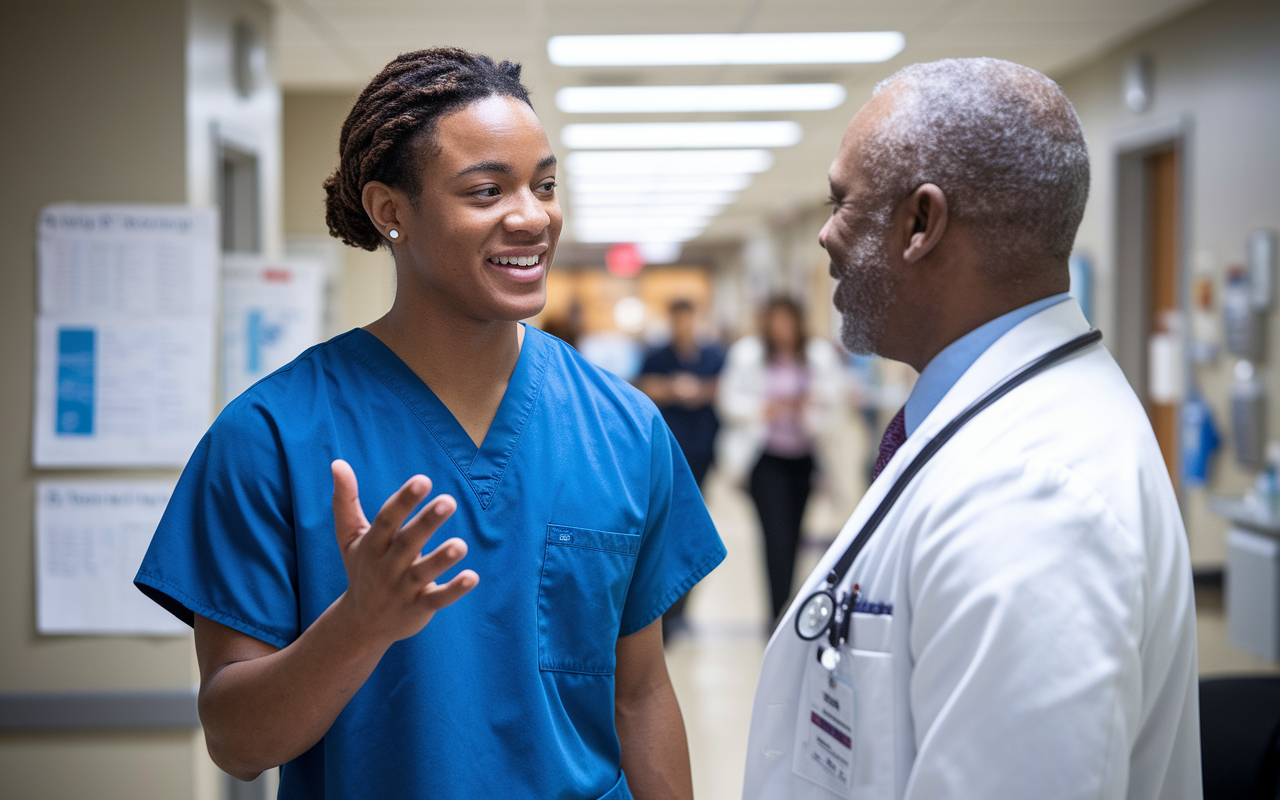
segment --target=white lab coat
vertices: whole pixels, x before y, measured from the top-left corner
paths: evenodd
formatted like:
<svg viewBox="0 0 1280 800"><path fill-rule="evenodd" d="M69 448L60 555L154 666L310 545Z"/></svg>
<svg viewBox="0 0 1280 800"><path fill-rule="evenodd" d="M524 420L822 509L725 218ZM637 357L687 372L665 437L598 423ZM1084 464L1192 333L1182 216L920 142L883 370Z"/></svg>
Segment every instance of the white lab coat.
<svg viewBox="0 0 1280 800"><path fill-rule="evenodd" d="M744 482L763 451L767 430L764 414L767 398L767 374L764 343L758 336L749 336L741 338L729 348L718 386L717 409L722 425L716 444L716 467L736 482ZM805 356L810 375L809 402L804 417L805 428L815 442L818 465L824 461L825 434L839 418L845 383L845 371L836 348L826 339L812 337L806 342Z"/></svg>
<svg viewBox="0 0 1280 800"><path fill-rule="evenodd" d="M1058 800L1062 798L1199 798L1201 794L1196 637L1189 551L1175 496L1145 412L1109 353L1100 345L1084 350L1019 387L973 419L916 476L855 562L842 588L859 582L864 600L892 604L892 614L855 614L839 670L855 687L851 798ZM793 772L802 677L818 646L798 639L793 620L800 601L816 589L908 463L960 411L1023 364L1089 329L1073 299L1049 308L1016 326L977 360L895 455L809 578L775 632L764 657L753 712L743 798L829 798L841 796Z"/></svg>

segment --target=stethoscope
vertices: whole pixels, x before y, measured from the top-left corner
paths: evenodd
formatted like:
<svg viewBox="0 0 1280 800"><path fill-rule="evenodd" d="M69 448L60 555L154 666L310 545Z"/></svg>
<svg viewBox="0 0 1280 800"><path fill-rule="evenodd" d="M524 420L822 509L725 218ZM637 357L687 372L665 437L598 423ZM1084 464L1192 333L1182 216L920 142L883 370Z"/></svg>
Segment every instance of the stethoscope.
<svg viewBox="0 0 1280 800"><path fill-rule="evenodd" d="M840 661L840 650L847 640L853 610L859 598L859 587L856 583L850 592L841 593L837 600L836 591L854 561L912 479L937 452L971 419L1013 389L1066 358L1102 339L1101 331L1092 329L1032 361L975 401L946 425L917 455L898 478L828 575L824 586L807 597L801 605L795 619L796 631L802 640L812 641L827 633L830 648L819 648L818 659L827 670L834 670Z"/></svg>

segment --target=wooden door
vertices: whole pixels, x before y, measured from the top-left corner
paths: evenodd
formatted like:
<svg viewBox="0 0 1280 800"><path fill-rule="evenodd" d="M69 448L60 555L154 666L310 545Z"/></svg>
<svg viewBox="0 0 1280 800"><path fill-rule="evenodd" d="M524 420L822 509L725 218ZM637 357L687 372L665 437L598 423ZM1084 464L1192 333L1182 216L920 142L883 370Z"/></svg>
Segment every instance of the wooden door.
<svg viewBox="0 0 1280 800"><path fill-rule="evenodd" d="M1180 296L1178 215L1179 203L1179 157L1176 149L1170 148L1146 157L1148 234L1147 241L1148 336L1177 333L1173 328L1179 324ZM1179 409L1175 404L1148 401L1150 419L1167 467L1177 486L1177 441Z"/></svg>

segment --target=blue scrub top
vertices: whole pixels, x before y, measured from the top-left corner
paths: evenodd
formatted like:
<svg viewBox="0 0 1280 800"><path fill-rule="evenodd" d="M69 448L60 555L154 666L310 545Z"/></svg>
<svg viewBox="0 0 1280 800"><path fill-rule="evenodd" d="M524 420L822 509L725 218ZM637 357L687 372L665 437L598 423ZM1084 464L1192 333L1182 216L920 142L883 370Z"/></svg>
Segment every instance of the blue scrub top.
<svg viewBox="0 0 1280 800"><path fill-rule="evenodd" d="M643 629L717 565L726 555L684 459L653 403L628 384L591 365L561 341L528 326L519 359L491 428L479 449L427 386L379 339L359 328L313 348L230 403L200 443L179 482L137 576L138 587L189 624L197 613L278 647L286 647L344 591L348 584L333 530L331 460L345 458L358 476L361 500L369 518L408 477L420 472L458 500L458 509L426 548L454 535L466 541L470 551L457 569L472 568L482 577L477 589L436 615L421 633L393 645L320 743L282 769L281 798L422 797L628 798L614 722L615 640Z"/></svg>

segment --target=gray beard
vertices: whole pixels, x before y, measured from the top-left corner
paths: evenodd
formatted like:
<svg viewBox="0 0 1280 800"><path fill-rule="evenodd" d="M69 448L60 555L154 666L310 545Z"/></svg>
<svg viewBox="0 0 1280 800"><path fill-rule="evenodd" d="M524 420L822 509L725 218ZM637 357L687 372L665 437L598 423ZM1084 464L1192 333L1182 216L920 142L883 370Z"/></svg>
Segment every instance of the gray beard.
<svg viewBox="0 0 1280 800"><path fill-rule="evenodd" d="M833 263L833 271L841 276L834 295L834 304L842 314L841 335L842 343L849 353L869 355L876 354L885 326L888 311L892 298L892 285L889 262L884 245L889 223L885 219L853 243L847 255L846 263L837 265Z"/></svg>

